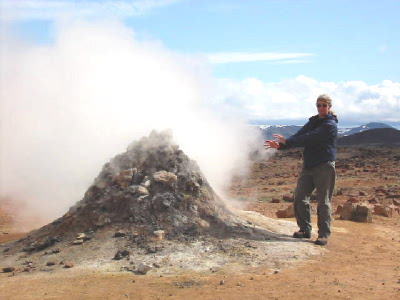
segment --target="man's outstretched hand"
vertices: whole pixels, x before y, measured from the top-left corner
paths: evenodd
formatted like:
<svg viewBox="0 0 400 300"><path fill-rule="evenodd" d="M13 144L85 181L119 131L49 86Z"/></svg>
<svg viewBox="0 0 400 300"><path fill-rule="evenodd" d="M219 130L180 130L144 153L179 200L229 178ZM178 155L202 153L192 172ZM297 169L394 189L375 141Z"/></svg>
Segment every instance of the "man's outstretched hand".
<svg viewBox="0 0 400 300"><path fill-rule="evenodd" d="M265 140L264 143L264 147L267 149L273 148L274 149L279 149L280 146L279 143L285 144L286 142L285 138L282 136L277 134L273 134L273 137L277 139L278 140Z"/></svg>

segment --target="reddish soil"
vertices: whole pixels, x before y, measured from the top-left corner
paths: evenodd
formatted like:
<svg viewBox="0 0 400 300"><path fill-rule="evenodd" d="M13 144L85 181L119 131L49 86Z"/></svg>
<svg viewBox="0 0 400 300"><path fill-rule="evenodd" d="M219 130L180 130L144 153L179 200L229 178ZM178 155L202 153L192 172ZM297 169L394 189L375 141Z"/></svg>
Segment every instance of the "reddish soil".
<svg viewBox="0 0 400 300"><path fill-rule="evenodd" d="M373 215L373 223L359 223L341 220L338 215L334 215L333 231L325 252L293 267L281 269L277 274L272 269L262 267L249 269L246 274L238 274L227 272L206 272L202 273L188 272L171 276L138 275L127 273L84 271L78 268L65 269L55 274L43 272L20 274L4 273L0 274L0 294L2 299L212 299L400 299L400 231L400 216L396 215L390 218ZM400 203L400 148L383 149L341 148L339 152L337 163L337 189L333 201L334 213L337 206L347 201L349 197L356 197L360 202L377 201L384 204ZM277 210L287 207L290 203L282 200L284 195L290 197L294 188L301 163L300 151L280 152L268 161L254 164L251 174L246 178L238 178L233 181L230 195L248 205L246 209L259 212L269 217L274 217ZM11 227L12 212L2 209L0 213L0 243L20 238L23 234L17 232ZM271 203L273 199L278 199L281 203ZM315 224L315 203L313 218Z"/></svg>

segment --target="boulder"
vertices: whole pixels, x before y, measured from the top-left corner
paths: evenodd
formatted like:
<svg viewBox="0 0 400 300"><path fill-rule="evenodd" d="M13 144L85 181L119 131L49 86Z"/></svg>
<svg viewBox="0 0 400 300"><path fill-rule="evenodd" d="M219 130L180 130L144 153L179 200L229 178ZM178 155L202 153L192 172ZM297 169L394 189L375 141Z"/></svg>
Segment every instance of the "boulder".
<svg viewBox="0 0 400 300"><path fill-rule="evenodd" d="M362 205L357 205L355 210L354 217L354 221L360 222L371 223L372 221L372 213L371 208L364 204L360 204Z"/></svg>

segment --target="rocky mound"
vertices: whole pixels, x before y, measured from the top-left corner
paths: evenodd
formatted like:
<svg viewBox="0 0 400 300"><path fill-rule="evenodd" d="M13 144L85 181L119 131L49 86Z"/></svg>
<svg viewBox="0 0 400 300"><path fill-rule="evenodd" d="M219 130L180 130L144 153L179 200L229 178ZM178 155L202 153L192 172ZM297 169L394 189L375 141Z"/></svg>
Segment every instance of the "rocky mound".
<svg viewBox="0 0 400 300"><path fill-rule="evenodd" d="M110 227L118 227L134 233L144 241L154 237L154 232L162 231L168 239L186 239L194 238L200 235L209 235L219 237L249 235L253 238L264 239L267 233L242 225L243 221L230 212L208 183L195 161L189 159L179 147L172 143L172 138L169 132L158 133L154 131L148 137L144 137L139 141L134 142L128 147L127 151L114 157L110 162L106 163L91 187L86 192L83 199L74 206L62 217L34 232L18 243L23 245L23 250L27 252L41 251L61 241L72 241L78 236L77 244L80 239L90 239L92 235L100 229Z"/></svg>

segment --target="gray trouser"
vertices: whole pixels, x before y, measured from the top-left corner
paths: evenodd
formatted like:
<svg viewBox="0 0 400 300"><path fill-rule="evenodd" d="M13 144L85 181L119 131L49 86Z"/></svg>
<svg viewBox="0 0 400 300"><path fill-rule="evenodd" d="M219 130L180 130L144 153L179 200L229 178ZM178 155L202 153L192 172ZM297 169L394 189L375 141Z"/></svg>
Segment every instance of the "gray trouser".
<svg viewBox="0 0 400 300"><path fill-rule="evenodd" d="M336 179L335 162L327 162L318 165L312 168L304 168L302 169L297 182L297 186L295 191L294 206L297 223L301 231L311 231L311 212L309 203L312 192L316 189L317 195L316 194L317 199L318 231L319 237L328 238L331 232L331 202Z"/></svg>

